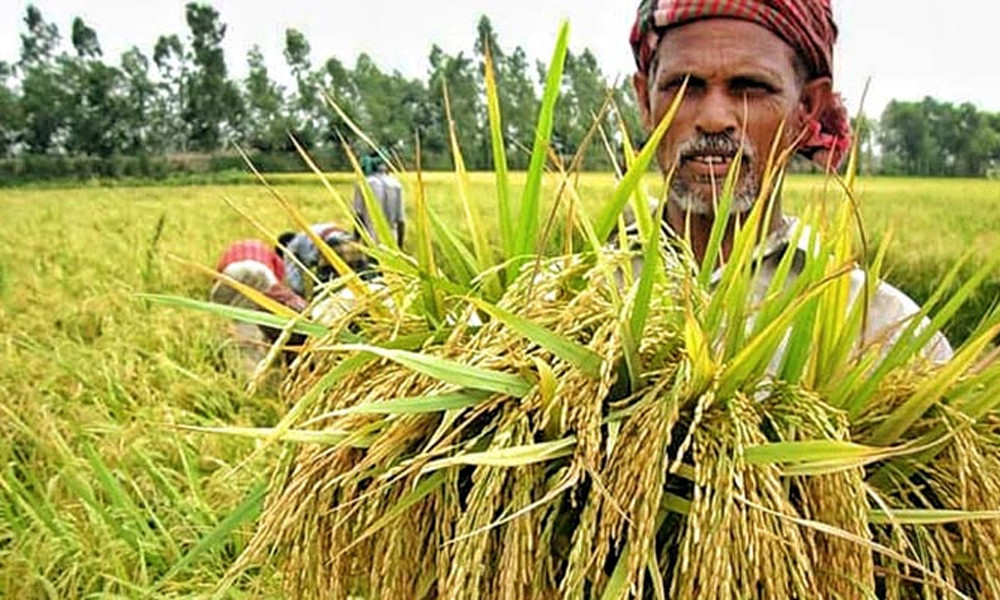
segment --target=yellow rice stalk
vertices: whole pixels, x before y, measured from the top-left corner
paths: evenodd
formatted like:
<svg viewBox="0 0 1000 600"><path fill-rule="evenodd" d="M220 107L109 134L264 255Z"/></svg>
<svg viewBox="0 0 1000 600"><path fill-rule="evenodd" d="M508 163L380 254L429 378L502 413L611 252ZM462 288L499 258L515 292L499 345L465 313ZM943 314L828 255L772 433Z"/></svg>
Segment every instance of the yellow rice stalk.
<svg viewBox="0 0 1000 600"><path fill-rule="evenodd" d="M1000 597L1000 523L994 517L1000 490L1000 365L979 360L1000 327L1000 310L989 317L952 366L935 368L920 357L926 334L946 323L978 278L950 298L937 294L930 328L909 327L892 348L852 346L865 322L864 307L849 307L846 281L855 257L852 202L810 222L812 251L793 282L789 254L763 299L751 297L760 223L783 183L782 159L768 174L764 194L738 231L728 263L717 281L682 245L663 244L648 230L638 246L602 244L639 188L640 171L628 172L594 226L584 213L570 177L563 176L573 215L568 223L586 242L567 256L523 255L536 242L519 237L538 225L540 182L559 78L549 77L521 220L504 229L519 239L503 241L521 255L501 257L500 296L479 287L487 273L451 274L435 265L464 263L453 256L424 256L416 269L394 274L383 292L362 294L354 307L322 323L330 332L310 340L283 390L293 407L271 437L294 444L276 469L256 534L232 573L269 560L281 565L288 596L311 598L831 598ZM564 29L555 53L553 73L559 75L567 44ZM643 170L653 154L648 145L632 166ZM434 303L420 301L431 283L436 291ZM718 206L731 204L732 177ZM884 252L867 273L874 284ZM656 269L632 270L639 258ZM305 432L331 432L329 437L309 437ZM493 139L503 141L495 117Z"/></svg>

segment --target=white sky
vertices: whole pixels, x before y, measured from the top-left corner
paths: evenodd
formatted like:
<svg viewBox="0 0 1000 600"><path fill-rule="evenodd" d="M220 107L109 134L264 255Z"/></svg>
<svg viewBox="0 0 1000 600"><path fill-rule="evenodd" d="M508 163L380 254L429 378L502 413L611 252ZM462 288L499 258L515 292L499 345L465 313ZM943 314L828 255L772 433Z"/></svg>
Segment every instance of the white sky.
<svg viewBox="0 0 1000 600"><path fill-rule="evenodd" d="M246 52L255 42L262 47L274 77L288 81L282 55L285 27L301 29L311 44L314 65L334 55L350 67L359 52L368 52L384 70L398 69L407 76L422 77L427 71L427 58L432 42L452 53L471 49L479 14L489 15L505 49L521 44L532 59L548 60L560 19L567 16L572 24L571 47L593 49L606 74L628 76L633 64L626 37L638 0L384 0L350 1L281 0L273 3L256 0L216 0L212 2L228 27L224 46L232 76L243 76ZM1000 3L995 0L951 0L944 4L927 0L833 0L841 34L837 57L835 84L855 110L868 76L874 80L867 101L867 113L878 116L889 99L917 100L927 95L954 102L970 101L984 109L1000 112L1000 53L997 49ZM149 56L158 35L176 33L185 37L184 0L35 0L45 19L58 25L67 49L71 20L79 15L97 32L106 56L115 62L123 51L135 44ZM0 0L0 60L14 61L18 58L23 16L29 1Z"/></svg>

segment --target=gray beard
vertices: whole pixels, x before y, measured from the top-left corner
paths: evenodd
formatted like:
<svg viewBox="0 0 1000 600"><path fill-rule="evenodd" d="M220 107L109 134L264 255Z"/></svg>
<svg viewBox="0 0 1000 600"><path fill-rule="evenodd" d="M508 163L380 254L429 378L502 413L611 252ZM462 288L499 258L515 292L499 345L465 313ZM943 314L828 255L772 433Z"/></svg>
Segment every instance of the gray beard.
<svg viewBox="0 0 1000 600"><path fill-rule="evenodd" d="M712 196L707 197L689 188L684 182L674 181L671 186L669 197L669 201L675 204L682 212L697 215L710 215L716 213ZM745 177L737 184L734 194L731 210L732 214L743 214L750 211L759 193L759 186L749 177ZM722 181L718 181L718 186L722 186Z"/></svg>

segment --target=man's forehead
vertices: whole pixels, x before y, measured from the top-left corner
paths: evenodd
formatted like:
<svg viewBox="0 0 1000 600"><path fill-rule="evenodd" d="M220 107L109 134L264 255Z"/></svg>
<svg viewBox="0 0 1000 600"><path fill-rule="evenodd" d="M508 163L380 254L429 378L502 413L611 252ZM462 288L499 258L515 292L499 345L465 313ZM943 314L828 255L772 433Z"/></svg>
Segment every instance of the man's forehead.
<svg viewBox="0 0 1000 600"><path fill-rule="evenodd" d="M745 70L762 72L778 77L788 74L794 74L795 54L794 49L784 41L766 28L754 23L735 19L714 18L701 20L670 28L663 36L655 54L655 59L661 70L687 72L699 69L721 69L740 71Z"/></svg>

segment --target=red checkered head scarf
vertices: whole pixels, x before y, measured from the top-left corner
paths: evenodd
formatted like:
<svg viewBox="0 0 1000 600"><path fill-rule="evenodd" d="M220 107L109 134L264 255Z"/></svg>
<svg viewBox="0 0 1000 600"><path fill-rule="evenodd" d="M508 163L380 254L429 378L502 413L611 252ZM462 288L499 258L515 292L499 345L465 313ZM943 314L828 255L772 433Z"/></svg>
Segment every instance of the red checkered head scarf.
<svg viewBox="0 0 1000 600"><path fill-rule="evenodd" d="M831 0L641 0L630 39L639 73L647 74L656 50L663 36L669 28L700 20L714 18L728 18L744 20L763 26L788 43L802 59L811 77L832 77L833 48L838 32L832 16ZM851 130L849 117L840 97L834 94L827 106L809 124L797 151L825 168L833 170L839 167L851 144Z"/></svg>

